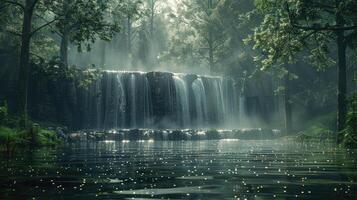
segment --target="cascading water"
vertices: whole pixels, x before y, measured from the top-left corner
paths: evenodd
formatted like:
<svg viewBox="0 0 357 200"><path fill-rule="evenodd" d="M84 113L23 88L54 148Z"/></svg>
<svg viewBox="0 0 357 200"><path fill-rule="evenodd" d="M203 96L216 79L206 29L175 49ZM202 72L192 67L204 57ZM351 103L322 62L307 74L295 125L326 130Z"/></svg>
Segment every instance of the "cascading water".
<svg viewBox="0 0 357 200"><path fill-rule="evenodd" d="M136 117L137 113L137 109L136 108L137 104L136 91L137 90L136 85L136 76L133 74L131 74L130 77L130 87L129 85L130 93L130 127L136 127L137 125L136 121L137 121Z"/></svg>
<svg viewBox="0 0 357 200"><path fill-rule="evenodd" d="M239 99L239 123L242 127L243 126L247 123L246 120L247 116L246 111L246 100L244 96L240 96Z"/></svg>
<svg viewBox="0 0 357 200"><path fill-rule="evenodd" d="M116 77L117 77L118 87L118 97L119 104L118 111L118 115L115 116L119 117L116 119L117 123L117 124L115 127L115 128L120 127L125 124L126 121L125 116L126 100L126 96L125 89L123 83L123 78L122 74L118 73Z"/></svg>
<svg viewBox="0 0 357 200"><path fill-rule="evenodd" d="M196 126L205 126L206 124L206 119L208 115L207 110L207 105L205 89L202 79L202 78L198 77L192 84L192 87L195 101L196 115Z"/></svg>
<svg viewBox="0 0 357 200"><path fill-rule="evenodd" d="M189 74L178 74L163 72L130 72L104 71L102 76L90 86L88 90L82 90L82 102L86 102L81 107L79 117L82 121L80 128L97 129L126 128L225 128L229 124L236 124L239 117L239 92L233 80L220 77L201 76Z"/></svg>
<svg viewBox="0 0 357 200"><path fill-rule="evenodd" d="M190 119L190 111L189 94L188 87L186 82L181 75L174 75L173 78L175 87L176 95L176 109L177 121L178 119L181 123L182 128L183 127L187 127L189 125Z"/></svg>

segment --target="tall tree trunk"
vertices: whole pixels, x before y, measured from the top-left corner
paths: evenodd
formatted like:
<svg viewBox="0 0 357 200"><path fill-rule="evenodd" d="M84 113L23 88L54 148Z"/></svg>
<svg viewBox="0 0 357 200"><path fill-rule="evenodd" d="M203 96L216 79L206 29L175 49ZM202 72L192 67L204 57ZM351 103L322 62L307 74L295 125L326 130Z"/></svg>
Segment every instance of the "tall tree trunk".
<svg viewBox="0 0 357 200"><path fill-rule="evenodd" d="M156 0L150 0L150 15L149 34L150 34L148 42L149 47L148 50L148 57L146 65L152 67L154 67L155 59L155 49L154 32L154 24L155 6Z"/></svg>
<svg viewBox="0 0 357 200"><path fill-rule="evenodd" d="M101 43L101 50L100 63L100 67L104 67L105 66L106 56L106 43L107 42L103 41Z"/></svg>
<svg viewBox="0 0 357 200"><path fill-rule="evenodd" d="M208 42L209 58L209 73L211 74L214 68L214 54L213 43L212 34L210 30L209 35Z"/></svg>
<svg viewBox="0 0 357 200"><path fill-rule="evenodd" d="M208 34L208 42L209 58L209 73L211 74L214 68L214 53L213 40L213 36L212 32L209 27ZM208 0L207 4L208 10L208 17L210 17L211 13L211 12L213 8L212 0Z"/></svg>
<svg viewBox="0 0 357 200"><path fill-rule="evenodd" d="M64 0L62 6L62 12L65 13L63 23L64 23L64 27L63 27L61 40L60 51L60 58L61 62L65 68L68 68L68 54L69 38L69 34L68 21L70 16L69 9L69 0Z"/></svg>
<svg viewBox="0 0 357 200"><path fill-rule="evenodd" d="M343 31L339 31L337 34L338 57L338 100L337 129L338 131L342 131L345 127L347 111L347 78L346 53L346 44L344 40L344 36Z"/></svg>
<svg viewBox="0 0 357 200"><path fill-rule="evenodd" d="M335 32L337 36L338 59L338 100L337 105L338 103L337 114L337 131L339 132L345 129L347 113L347 78L346 55L346 49L347 45L345 39L344 30L339 30ZM342 14L338 11L336 13L336 25L342 27L345 23ZM337 138L337 142L340 143L342 138L338 136ZM340 1L336 0L336 6L339 7Z"/></svg>
<svg viewBox="0 0 357 200"><path fill-rule="evenodd" d="M211 9L213 8L213 4L212 0L208 0L208 8Z"/></svg>
<svg viewBox="0 0 357 200"><path fill-rule="evenodd" d="M292 128L292 113L291 102L290 85L290 73L288 68L287 67L288 72L286 76L284 81L285 87L284 97L285 115L285 128L286 134L291 134Z"/></svg>
<svg viewBox="0 0 357 200"><path fill-rule="evenodd" d="M34 4L34 0L27 0L25 1L23 21L22 25L21 48L20 56L19 71L19 78L18 82L19 86L19 104L20 114L23 114L25 118L25 124L26 122L28 117L27 106L28 88L29 70L30 48L31 36L31 28L33 12Z"/></svg>
<svg viewBox="0 0 357 200"><path fill-rule="evenodd" d="M62 35L60 49L60 58L61 62L65 68L68 68L68 52L69 40L69 36L67 30L64 30Z"/></svg>
<svg viewBox="0 0 357 200"><path fill-rule="evenodd" d="M151 6L150 10L151 8L150 19L150 35L151 39L153 39L154 29L154 20L155 8L155 4L156 0L151 0L151 5L149 6Z"/></svg>
<svg viewBox="0 0 357 200"><path fill-rule="evenodd" d="M128 58L128 63L130 66L131 68L132 60L132 37L131 39L132 35L131 30L132 26L131 22L131 18L128 14L127 19L127 46L128 56L127 60Z"/></svg>

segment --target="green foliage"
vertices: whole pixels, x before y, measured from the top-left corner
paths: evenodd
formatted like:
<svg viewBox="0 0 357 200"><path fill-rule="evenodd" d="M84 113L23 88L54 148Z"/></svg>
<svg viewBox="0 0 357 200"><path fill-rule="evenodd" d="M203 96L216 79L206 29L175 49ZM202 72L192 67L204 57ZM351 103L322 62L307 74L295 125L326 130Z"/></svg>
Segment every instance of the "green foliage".
<svg viewBox="0 0 357 200"><path fill-rule="evenodd" d="M0 151L4 151L10 154L14 152L17 148L37 147L48 146L53 146L61 143L63 141L57 136L57 132L48 130L40 126L39 124L28 121L26 126L24 123L24 119L24 117L17 118L17 125L11 129L8 125L13 126L13 124L7 123L0 125ZM7 121L14 120L12 119Z"/></svg>
<svg viewBox="0 0 357 200"><path fill-rule="evenodd" d="M327 140L332 140L336 137L334 137L334 132L328 129L323 128L318 126L314 126L312 127L311 127L307 130L299 132L296 134L295 139L296 140L300 142L304 142L312 140L324 141Z"/></svg>
<svg viewBox="0 0 357 200"><path fill-rule="evenodd" d="M5 105L0 107L0 125L3 125L7 123L8 119L8 109L7 104L5 101Z"/></svg>
<svg viewBox="0 0 357 200"><path fill-rule="evenodd" d="M60 139L57 136L56 132L44 129L45 128L40 127L40 125L35 123L33 123L27 130L25 133L26 134L26 138L28 142L29 145L34 146L52 146L57 144L60 143Z"/></svg>
<svg viewBox="0 0 357 200"><path fill-rule="evenodd" d="M24 135L17 131L17 130L9 128L4 126L0 126L0 151L4 151L10 154L14 151L15 151L16 147L21 146L26 143L26 140L24 139Z"/></svg>
<svg viewBox="0 0 357 200"><path fill-rule="evenodd" d="M49 81L63 81L63 80L75 82L77 86L81 88L85 88L89 87L91 83L98 79L101 75L100 69L96 69L91 66L86 69L80 68L75 67L77 66L71 66L73 67L69 68L62 67L62 64L60 60L56 58L55 58L39 65L36 65L33 74L42 77L46 78Z"/></svg>
<svg viewBox="0 0 357 200"><path fill-rule="evenodd" d="M340 133L340 137L343 137L343 143L347 146L356 148L357 146L357 93L356 93L350 98L349 103L349 111L347 117L347 125L345 130L344 130Z"/></svg>
<svg viewBox="0 0 357 200"><path fill-rule="evenodd" d="M178 3L177 12L170 12L169 18L170 42L168 46L168 50L164 52L160 55L160 61L169 63L173 65L188 66L198 68L206 69L210 67L212 73L224 73L229 76L237 76L242 75L243 71L251 72L254 68L249 48L245 48L242 39L246 37L250 32L255 23L248 22L240 16L250 11L254 8L252 2L248 0L223 0L217 1L183 0ZM257 19L254 15L252 20Z"/></svg>
<svg viewBox="0 0 357 200"><path fill-rule="evenodd" d="M337 9L334 2L326 2L318 0L309 1L299 0L279 0L275 1L265 0L256 0L255 3L257 10L264 18L259 26L255 29L254 34L250 35L245 41L254 45L254 48L262 52L256 57L256 61L261 64L263 70L274 67L280 67L288 63L296 63L297 58L309 60L312 65L316 66L318 70L323 70L327 67L336 64L330 53L330 42L335 39L334 32L329 31L330 24L335 20L335 12ZM357 1L353 0L351 1L341 1L340 10L347 24L353 24L353 15L355 18L355 13L350 12L349 7L353 7L357 5ZM346 40L353 43L352 32L350 36L346 36Z"/></svg>
<svg viewBox="0 0 357 200"><path fill-rule="evenodd" d="M14 129L9 128L4 126L0 126L0 144L12 144L10 145L20 144L24 142L24 140L22 136L19 132Z"/></svg>
<svg viewBox="0 0 357 200"><path fill-rule="evenodd" d="M58 34L62 37L68 35L71 42L78 47L78 51L82 51L84 45L89 52L92 43L94 43L97 38L108 41L112 37L114 33L119 31L119 27L114 23L105 19L106 12L109 12L109 0L96 1L96 0L57 0L43 5L45 13L50 12L47 14L55 14L55 27L50 27L52 31Z"/></svg>
<svg viewBox="0 0 357 200"><path fill-rule="evenodd" d="M335 112L330 112L332 113L322 114L318 115L318 116L308 120L305 124L305 129L307 130L311 130L307 132L315 133L323 130L333 130L335 127L335 120L336 116Z"/></svg>
<svg viewBox="0 0 357 200"><path fill-rule="evenodd" d="M333 140L333 142L336 138L336 135L334 131L335 127L334 125L335 123L336 114L333 112L327 114L323 114L308 120L305 120L302 128L303 130L298 132L295 136L293 136L297 141L304 142L312 140L324 141L327 140Z"/></svg>
<svg viewBox="0 0 357 200"><path fill-rule="evenodd" d="M141 0L121 0L121 2L113 8L113 16L114 14L117 18L122 19L129 18L134 21L138 20L140 16L143 16L145 11L139 8L143 6L143 1Z"/></svg>

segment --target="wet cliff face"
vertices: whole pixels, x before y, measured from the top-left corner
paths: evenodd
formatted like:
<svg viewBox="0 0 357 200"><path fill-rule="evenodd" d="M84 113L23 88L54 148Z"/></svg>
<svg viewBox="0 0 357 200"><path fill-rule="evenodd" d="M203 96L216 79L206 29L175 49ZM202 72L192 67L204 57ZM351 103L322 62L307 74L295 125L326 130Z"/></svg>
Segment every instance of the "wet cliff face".
<svg viewBox="0 0 357 200"><path fill-rule="evenodd" d="M241 95L242 85L240 81L219 77L203 76L191 74L178 74L166 72L131 72L103 71L100 77L87 88L79 87L74 80L60 79L53 80L43 76L32 76L29 94L30 115L35 120L55 123L67 126L72 129L154 128L165 129L173 129L230 128L228 129L262 127L262 123L271 124L271 120L278 109L279 99L265 91L264 87L252 83ZM252 123L255 119L259 123ZM274 124L270 127L277 128Z"/></svg>
<svg viewBox="0 0 357 200"><path fill-rule="evenodd" d="M78 118L82 119L79 126L82 128L99 129L122 128L142 128L146 127L155 128L192 128L223 127L228 123L239 119L239 90L232 80L219 77L211 77L186 74L176 74L164 72L125 72L105 71L100 79L91 85L88 89L79 91L80 95L79 102Z"/></svg>

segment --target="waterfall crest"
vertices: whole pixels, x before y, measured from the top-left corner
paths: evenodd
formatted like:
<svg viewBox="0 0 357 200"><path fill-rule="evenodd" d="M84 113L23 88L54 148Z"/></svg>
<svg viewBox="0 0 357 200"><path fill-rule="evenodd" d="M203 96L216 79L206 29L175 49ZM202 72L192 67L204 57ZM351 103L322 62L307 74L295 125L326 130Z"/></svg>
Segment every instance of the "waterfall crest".
<svg viewBox="0 0 357 200"><path fill-rule="evenodd" d="M219 128L226 127L228 123L236 123L240 115L239 90L233 80L220 77L204 76L189 74L177 74L165 72L132 72L110 71L103 71L102 77L97 80L87 89L83 89L82 94L82 99L83 105L79 105L80 109L81 127L91 129L134 128Z"/></svg>

